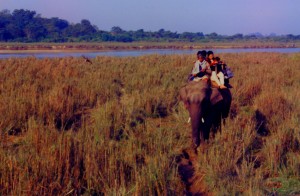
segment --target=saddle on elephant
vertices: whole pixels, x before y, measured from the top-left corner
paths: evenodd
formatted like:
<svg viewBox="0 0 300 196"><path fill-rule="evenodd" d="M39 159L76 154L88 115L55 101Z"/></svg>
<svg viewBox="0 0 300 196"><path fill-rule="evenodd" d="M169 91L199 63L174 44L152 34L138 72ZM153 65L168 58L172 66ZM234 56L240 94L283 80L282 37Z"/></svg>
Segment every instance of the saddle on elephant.
<svg viewBox="0 0 300 196"><path fill-rule="evenodd" d="M220 88L220 85L214 80L209 79L206 79L202 80L202 81L207 82L210 87L216 89L223 89L225 88ZM229 84L230 83L226 81L225 84L225 85L227 88L231 88L233 87ZM195 81L199 81L201 80L193 80Z"/></svg>

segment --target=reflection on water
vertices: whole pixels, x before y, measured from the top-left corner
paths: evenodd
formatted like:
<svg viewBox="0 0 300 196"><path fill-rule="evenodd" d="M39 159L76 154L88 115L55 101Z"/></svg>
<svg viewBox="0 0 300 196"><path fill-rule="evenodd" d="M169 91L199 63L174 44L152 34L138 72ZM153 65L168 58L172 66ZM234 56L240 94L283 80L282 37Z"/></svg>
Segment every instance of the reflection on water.
<svg viewBox="0 0 300 196"><path fill-rule="evenodd" d="M163 49L151 49L147 50L127 50L107 51L87 52L83 51L69 52L31 52L25 53L27 52L19 53L0 53L0 58L21 57L19 58L33 56L37 58L46 58L67 57L79 57L83 55L88 57L93 58L97 56L113 56L120 57L133 56L137 56L155 54L163 55L180 54L196 54L197 50L183 50ZM232 49L211 49L216 53L234 53L257 52L268 52L289 53L293 53L300 52L300 48L263 48L255 49L257 48L245 49L236 48Z"/></svg>

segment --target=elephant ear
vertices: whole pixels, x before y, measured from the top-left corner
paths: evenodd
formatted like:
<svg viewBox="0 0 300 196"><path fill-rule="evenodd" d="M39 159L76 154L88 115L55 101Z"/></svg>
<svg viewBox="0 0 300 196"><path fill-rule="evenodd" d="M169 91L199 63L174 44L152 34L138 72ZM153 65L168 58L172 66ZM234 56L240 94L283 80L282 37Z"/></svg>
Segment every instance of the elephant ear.
<svg viewBox="0 0 300 196"><path fill-rule="evenodd" d="M187 93L185 85L184 87L182 87L179 91L179 99L184 102L188 101L187 100Z"/></svg>
<svg viewBox="0 0 300 196"><path fill-rule="evenodd" d="M214 105L223 100L222 94L220 92L217 88L211 88L212 91L211 92L210 100L212 105Z"/></svg>

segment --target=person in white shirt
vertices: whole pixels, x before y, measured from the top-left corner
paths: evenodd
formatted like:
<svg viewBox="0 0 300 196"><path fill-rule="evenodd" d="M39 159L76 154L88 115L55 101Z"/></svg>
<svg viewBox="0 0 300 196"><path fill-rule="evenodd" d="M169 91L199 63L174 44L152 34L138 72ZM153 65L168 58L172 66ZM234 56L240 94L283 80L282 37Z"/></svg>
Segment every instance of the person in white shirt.
<svg viewBox="0 0 300 196"><path fill-rule="evenodd" d="M190 76L191 76L189 80L192 81L197 81L202 80L207 81L209 78L206 71L211 69L208 63L205 59L206 59L206 52L205 50L203 51L198 51L197 54L197 61L195 62Z"/></svg>

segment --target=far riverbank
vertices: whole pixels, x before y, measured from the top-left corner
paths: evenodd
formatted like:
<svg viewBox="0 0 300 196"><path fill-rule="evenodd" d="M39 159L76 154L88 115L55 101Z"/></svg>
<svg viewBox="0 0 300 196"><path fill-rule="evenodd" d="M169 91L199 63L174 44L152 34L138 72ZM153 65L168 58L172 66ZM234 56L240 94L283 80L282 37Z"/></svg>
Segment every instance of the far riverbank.
<svg viewBox="0 0 300 196"><path fill-rule="evenodd" d="M11 53L33 52L37 51L42 52L74 52L87 51L91 52L96 51L124 50L136 50L159 49L169 49L184 50L188 49L192 50L203 49L231 49L237 48L246 49L250 48L254 49L259 48L300 48L300 42L268 42L251 41L247 42L133 42L129 43L111 42L102 42L92 43L88 42L72 43L5 43L0 43L0 53Z"/></svg>

